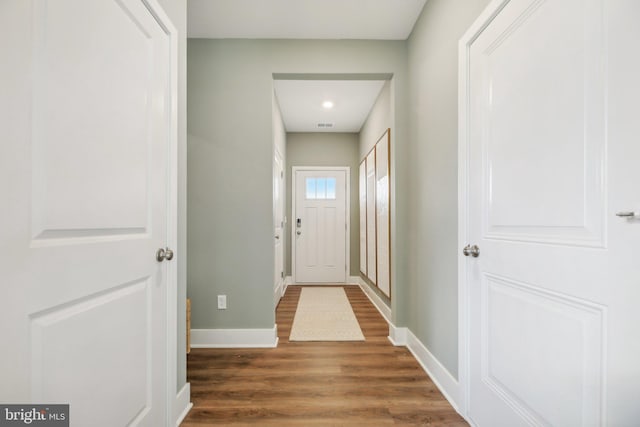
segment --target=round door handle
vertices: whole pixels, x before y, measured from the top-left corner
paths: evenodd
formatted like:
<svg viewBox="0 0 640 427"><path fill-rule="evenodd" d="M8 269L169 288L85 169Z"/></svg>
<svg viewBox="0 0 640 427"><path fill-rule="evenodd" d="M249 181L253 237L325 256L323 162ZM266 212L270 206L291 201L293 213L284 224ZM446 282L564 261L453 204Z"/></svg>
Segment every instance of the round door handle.
<svg viewBox="0 0 640 427"><path fill-rule="evenodd" d="M162 262L165 260L169 261L173 259L174 255L173 251L167 247L168 248L161 248L157 250L156 255L156 259L158 262Z"/></svg>
<svg viewBox="0 0 640 427"><path fill-rule="evenodd" d="M275 235L275 239L280 239L280 236L279 235Z"/></svg>
<svg viewBox="0 0 640 427"><path fill-rule="evenodd" d="M296 231L297 236L298 235L301 235L301 231L297 230L299 231Z"/></svg>
<svg viewBox="0 0 640 427"><path fill-rule="evenodd" d="M466 256L472 255L475 259L479 256L480 252L479 247L476 245L470 246L472 245L466 245L463 249L463 254Z"/></svg>

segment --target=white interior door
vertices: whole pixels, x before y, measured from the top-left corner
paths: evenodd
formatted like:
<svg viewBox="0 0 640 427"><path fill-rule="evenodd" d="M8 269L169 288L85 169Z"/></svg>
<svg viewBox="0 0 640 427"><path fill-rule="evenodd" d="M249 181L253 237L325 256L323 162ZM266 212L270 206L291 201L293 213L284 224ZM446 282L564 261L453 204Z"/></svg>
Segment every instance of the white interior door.
<svg viewBox="0 0 640 427"><path fill-rule="evenodd" d="M276 149L274 159L273 182L274 187L273 191L274 197L274 244L275 248L274 285L275 300L276 304L280 299L284 290L283 286L284 282L284 168L282 156Z"/></svg>
<svg viewBox="0 0 640 427"><path fill-rule="evenodd" d="M461 68L469 72L463 105L462 152L468 153L467 210L461 234L467 244L479 246L479 256L475 258L471 247L463 261L463 301L468 300L468 327L469 389L468 416L478 426L552 425L557 426L636 426L640 417L637 397L640 393L640 342L637 329L640 324L640 218L615 216L620 211L640 212L640 194L636 180L640 150L637 105L640 94L640 58L638 54L640 2L628 0L560 0L550 1L514 0L507 2L495 1L463 39L469 47Z"/></svg>
<svg viewBox="0 0 640 427"><path fill-rule="evenodd" d="M345 283L346 273L347 204L347 170L343 169L303 170L295 169L295 204L294 221L292 225L295 256L294 264L295 268L294 274L296 283Z"/></svg>
<svg viewBox="0 0 640 427"><path fill-rule="evenodd" d="M137 0L72 0L40 1L6 0L0 7L0 50L3 56L0 72L0 128L3 134L0 150L0 193L3 205L0 226L0 269L2 276L0 315L3 349L0 353L0 401L4 403L70 403L71 426L167 425L167 303L167 287L175 284L175 269L156 261L156 250L167 245L169 175L168 170L171 108L169 39L144 2Z"/></svg>

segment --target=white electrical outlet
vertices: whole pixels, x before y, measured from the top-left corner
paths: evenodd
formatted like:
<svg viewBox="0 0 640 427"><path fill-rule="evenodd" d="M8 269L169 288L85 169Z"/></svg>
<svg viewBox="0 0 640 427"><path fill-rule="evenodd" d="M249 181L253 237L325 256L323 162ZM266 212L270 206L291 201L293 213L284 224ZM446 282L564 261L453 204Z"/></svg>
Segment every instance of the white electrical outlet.
<svg viewBox="0 0 640 427"><path fill-rule="evenodd" d="M226 309L227 307L227 299L226 295L218 295L218 309Z"/></svg>

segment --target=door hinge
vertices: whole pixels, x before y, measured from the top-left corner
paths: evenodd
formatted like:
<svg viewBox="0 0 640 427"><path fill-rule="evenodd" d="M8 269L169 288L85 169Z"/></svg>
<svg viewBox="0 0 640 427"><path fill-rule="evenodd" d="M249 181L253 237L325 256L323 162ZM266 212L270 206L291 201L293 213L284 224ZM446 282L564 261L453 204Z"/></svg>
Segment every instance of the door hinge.
<svg viewBox="0 0 640 427"><path fill-rule="evenodd" d="M284 172L282 170L281 172L281 178L285 177L284 176Z"/></svg>
<svg viewBox="0 0 640 427"><path fill-rule="evenodd" d="M284 278L284 274L282 270L281 273L281 278Z"/></svg>

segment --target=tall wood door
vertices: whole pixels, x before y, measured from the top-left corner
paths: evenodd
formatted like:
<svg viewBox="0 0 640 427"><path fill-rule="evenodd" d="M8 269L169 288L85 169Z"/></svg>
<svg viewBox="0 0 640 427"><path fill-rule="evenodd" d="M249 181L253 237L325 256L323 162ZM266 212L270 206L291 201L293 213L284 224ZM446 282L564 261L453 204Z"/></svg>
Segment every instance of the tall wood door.
<svg viewBox="0 0 640 427"><path fill-rule="evenodd" d="M331 169L321 170L295 170L295 214L292 226L295 249L295 281L299 283L344 283L346 279L347 197L347 174L345 170Z"/></svg>
<svg viewBox="0 0 640 427"><path fill-rule="evenodd" d="M640 342L637 329L640 324L640 194L636 177L640 152L638 112L640 64L636 41L640 40L640 2L629 0L516 0L491 3L495 16L488 10L475 25L477 34L468 34L468 102L467 131L468 167L468 227L465 266L468 301L469 417L478 426L552 425L557 426L636 426L640 417L637 398L640 394Z"/></svg>
<svg viewBox="0 0 640 427"><path fill-rule="evenodd" d="M279 301L282 295L284 280L284 167L282 157L278 151L275 150L273 176L274 212L274 244L275 254L274 279L275 305Z"/></svg>
<svg viewBox="0 0 640 427"><path fill-rule="evenodd" d="M3 342L0 354L0 400L4 403L70 403L71 426L167 425L167 303L167 287L175 284L175 270L169 263L156 261L156 251L167 246L169 205L168 197L171 108L169 38L145 2L138 0L64 0L48 1L4 0L0 6L0 50L3 55L0 76L0 124L3 134L0 150L0 193L2 200L0 228L0 264L1 278L0 321Z"/></svg>

